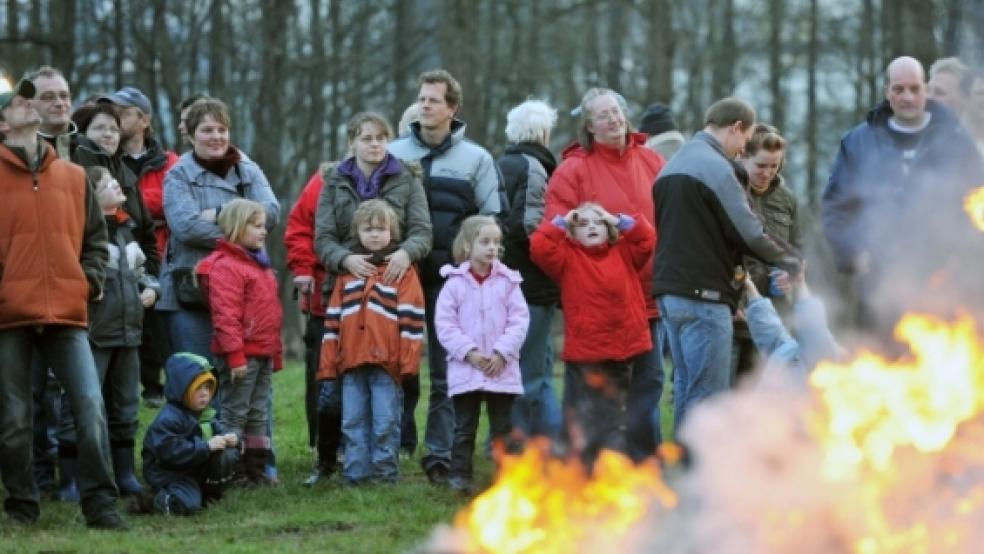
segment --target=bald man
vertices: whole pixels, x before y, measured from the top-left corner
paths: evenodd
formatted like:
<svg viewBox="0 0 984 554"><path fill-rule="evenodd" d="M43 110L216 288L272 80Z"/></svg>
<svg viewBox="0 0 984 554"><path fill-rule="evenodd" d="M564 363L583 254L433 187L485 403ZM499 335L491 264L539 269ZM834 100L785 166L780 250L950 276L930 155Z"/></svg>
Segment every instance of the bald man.
<svg viewBox="0 0 984 554"><path fill-rule="evenodd" d="M822 198L823 228L840 270L855 275L860 303L857 316L860 327L886 338L902 310L911 308L931 288L930 276L949 264L957 241L979 236L965 226L967 218L961 212L962 198L970 188L984 184L984 164L972 140L953 112L927 96L924 67L916 59L907 56L894 59L886 69L885 100L868 113L867 120L843 136L837 158Z"/></svg>

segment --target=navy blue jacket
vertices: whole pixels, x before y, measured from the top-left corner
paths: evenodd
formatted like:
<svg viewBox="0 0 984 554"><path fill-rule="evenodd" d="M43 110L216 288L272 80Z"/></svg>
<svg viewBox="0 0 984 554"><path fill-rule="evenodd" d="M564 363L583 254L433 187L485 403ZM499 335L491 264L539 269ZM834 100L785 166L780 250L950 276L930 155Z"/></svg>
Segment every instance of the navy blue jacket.
<svg viewBox="0 0 984 554"><path fill-rule="evenodd" d="M190 360L180 359L176 362L174 356L168 361L165 388L166 403L148 429L145 435L142 452L144 480L156 491L176 479L191 477L197 480L205 475L210 457L210 451L200 423L200 414L188 409L183 402L186 391L199 373L208 370ZM225 430L216 419L210 423L213 435L223 434Z"/></svg>
<svg viewBox="0 0 984 554"><path fill-rule="evenodd" d="M836 161L822 198L823 229L841 271L853 271L855 261L860 253L867 252L872 256L872 266L877 267L900 256L926 259L912 250L917 247L933 256L955 236L975 233L965 226L968 218L961 213L963 196L973 187L984 183L984 165L972 139L953 113L933 100L927 100L926 110L931 114L930 123L908 149L901 146L902 135L889 127L888 122L894 112L886 101L869 112L867 120L847 133L842 140Z"/></svg>

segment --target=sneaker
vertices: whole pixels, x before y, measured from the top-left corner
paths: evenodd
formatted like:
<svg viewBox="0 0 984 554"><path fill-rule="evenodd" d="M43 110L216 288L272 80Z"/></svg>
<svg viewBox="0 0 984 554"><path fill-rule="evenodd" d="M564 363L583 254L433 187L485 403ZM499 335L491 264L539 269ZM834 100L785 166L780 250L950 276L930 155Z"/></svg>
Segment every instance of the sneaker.
<svg viewBox="0 0 984 554"><path fill-rule="evenodd" d="M92 520L86 522L89 528L105 530L119 530L121 531L129 529L128 525L115 510L113 510L103 514Z"/></svg>
<svg viewBox="0 0 984 554"><path fill-rule="evenodd" d="M425 471L428 479L431 484L442 486L448 484L448 479L449 473L447 468L442 465L435 465Z"/></svg>

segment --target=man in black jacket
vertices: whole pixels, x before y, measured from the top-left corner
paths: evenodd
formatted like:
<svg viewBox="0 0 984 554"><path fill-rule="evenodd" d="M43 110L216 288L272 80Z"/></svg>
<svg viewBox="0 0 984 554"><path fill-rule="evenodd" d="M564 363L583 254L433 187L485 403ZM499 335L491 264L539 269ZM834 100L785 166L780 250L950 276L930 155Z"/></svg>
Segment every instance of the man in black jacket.
<svg viewBox="0 0 984 554"><path fill-rule="evenodd" d="M681 148L661 172L653 190L659 236L654 267L653 293L658 299L674 363L674 421L678 428L692 404L729 387L730 363L733 330L732 315L740 298L741 284L737 270L743 252L761 259L768 264L796 271L799 265L791 248L778 242L767 234L761 221L751 210L744 192L735 175L734 158L741 153L753 130L755 112L747 103L736 98L726 98L713 104L705 114L705 128Z"/></svg>

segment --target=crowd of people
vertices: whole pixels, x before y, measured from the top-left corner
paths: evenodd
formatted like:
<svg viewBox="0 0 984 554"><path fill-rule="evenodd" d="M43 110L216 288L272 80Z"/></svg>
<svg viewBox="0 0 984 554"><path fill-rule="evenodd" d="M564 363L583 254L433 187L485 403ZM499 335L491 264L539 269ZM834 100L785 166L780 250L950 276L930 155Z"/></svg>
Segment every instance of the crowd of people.
<svg viewBox="0 0 984 554"><path fill-rule="evenodd" d="M558 112L541 99L524 101L506 114L507 146L499 159L466 137L461 86L447 71L421 73L417 96L394 131L385 117L372 111L355 114L347 124L348 154L318 167L289 212L283 236L295 295L305 316L305 407L309 444L318 455L307 486L333 477L350 486L399 481L400 460L418 457L419 368L426 352L430 386L420 468L432 484L474 494L472 460L477 449L519 448L534 436L551 439L556 452L579 458L589 470L602 448L623 452L637 462L658 454L666 352L672 359L673 423L677 429L696 405L721 392L754 381L762 365L779 366L800 383L817 358L839 354L819 300L806 290L800 202L781 174L788 141L744 100L724 97L707 108L702 129L686 140L665 104L646 107L635 130L623 95L606 88L590 88L572 114L578 118L577 139L556 158L549 147ZM0 464L8 519L25 525L38 520L42 495L79 503L89 527L125 529L116 500L130 495L135 513L193 514L234 486L277 486L272 374L282 368L282 306L265 240L280 218L280 203L261 168L231 141L232 120L224 102L206 95L191 96L179 105L183 155L169 152L154 135L150 99L134 86L88 98L73 109L69 84L58 70L44 65L0 97L0 363ZM984 78L951 58L933 64L928 85L920 62L901 56L886 68L886 100L845 136L822 200L823 227L839 268L855 277L860 293L858 327L881 339L902 309L923 302L912 290L950 290L970 284L965 271L939 272L960 262L943 244L977 245L960 212L962 197L984 177L984 113L972 99L984 95ZM552 327L558 309L564 312L562 399L555 390ZM160 411L146 429L137 472L136 442L140 400ZM481 444L476 432L483 403L489 418L489 443Z"/></svg>

